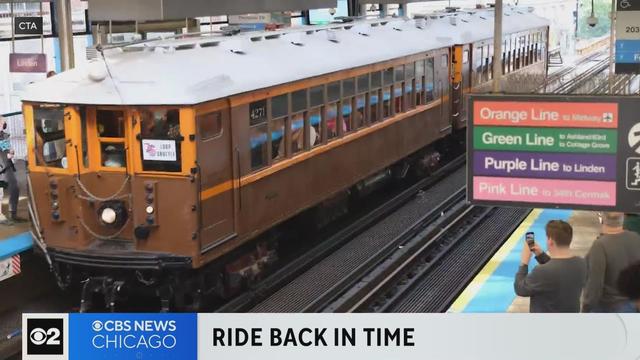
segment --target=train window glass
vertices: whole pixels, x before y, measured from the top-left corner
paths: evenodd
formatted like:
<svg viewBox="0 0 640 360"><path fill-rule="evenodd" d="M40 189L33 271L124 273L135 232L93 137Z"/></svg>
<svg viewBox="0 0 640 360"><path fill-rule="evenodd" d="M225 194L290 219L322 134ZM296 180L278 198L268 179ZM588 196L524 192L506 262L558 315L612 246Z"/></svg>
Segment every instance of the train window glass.
<svg viewBox="0 0 640 360"><path fill-rule="evenodd" d="M441 57L441 67L444 68L448 68L448 56L447 54L443 54Z"/></svg>
<svg viewBox="0 0 640 360"><path fill-rule="evenodd" d="M34 106L33 111L34 115L36 155L36 165L45 165L50 167L67 168L66 153L66 144L64 130L64 117L65 109L61 106Z"/></svg>
<svg viewBox="0 0 640 360"><path fill-rule="evenodd" d="M382 89L383 103L382 101L383 113L383 118L387 118L391 116L392 112L391 105L391 87L387 86Z"/></svg>
<svg viewBox="0 0 640 360"><path fill-rule="evenodd" d="M305 88L304 90L300 90L296 91L291 94L292 100L292 112L298 112L307 109L307 91Z"/></svg>
<svg viewBox="0 0 640 360"><path fill-rule="evenodd" d="M467 64L469 61L469 50L464 50L463 53L463 59L462 57L463 64Z"/></svg>
<svg viewBox="0 0 640 360"><path fill-rule="evenodd" d="M356 107L357 115L356 113L357 127L359 128L368 122L366 108L367 110L366 98L366 94L361 94L357 96L356 97Z"/></svg>
<svg viewBox="0 0 640 360"><path fill-rule="evenodd" d="M414 93L415 85L415 80L413 79L409 79L406 81L405 88L405 103L408 109L409 108L414 108L415 106L415 97Z"/></svg>
<svg viewBox="0 0 640 360"><path fill-rule="evenodd" d="M415 75L415 63L405 64L405 73L406 79L413 79Z"/></svg>
<svg viewBox="0 0 640 360"><path fill-rule="evenodd" d="M337 82L329 83L327 86L327 92L328 102L332 102L336 101L340 99L340 82L336 81Z"/></svg>
<svg viewBox="0 0 640 360"><path fill-rule="evenodd" d="M324 86L318 86L310 89L310 107L312 107L319 106L324 104Z"/></svg>
<svg viewBox="0 0 640 360"><path fill-rule="evenodd" d="M383 71L383 84L386 85L390 85L393 83L394 75L394 69L395 68L391 67L386 69Z"/></svg>
<svg viewBox="0 0 640 360"><path fill-rule="evenodd" d="M288 94L284 94L271 98L271 114L272 118L278 118L284 116L288 114Z"/></svg>
<svg viewBox="0 0 640 360"><path fill-rule="evenodd" d="M396 82L398 82L404 80L404 66L402 65L398 65L400 66L395 66L394 71L394 77Z"/></svg>
<svg viewBox="0 0 640 360"><path fill-rule="evenodd" d="M271 147L272 160L276 162L285 158L286 152L285 145L287 144L284 140L286 135L285 132L285 117L270 120L270 124Z"/></svg>
<svg viewBox="0 0 640 360"><path fill-rule="evenodd" d="M344 79L342 82L342 92L343 90L342 97L344 98L352 96L355 94L355 79L353 78L347 78L349 79Z"/></svg>
<svg viewBox="0 0 640 360"><path fill-rule="evenodd" d="M179 111L176 109L160 110L153 111L141 110L141 135L142 159L143 171L156 171L177 172L181 172L181 157L180 144L183 139L180 130ZM110 154L104 152L104 156L110 156Z"/></svg>
<svg viewBox="0 0 640 360"><path fill-rule="evenodd" d="M425 72L425 83L424 85L426 94L426 98L427 102L433 101L435 97L434 96L434 59L429 57L426 61Z"/></svg>
<svg viewBox="0 0 640 360"><path fill-rule="evenodd" d="M425 68L424 61L420 60L415 62L415 76L416 80L415 84L416 92L416 105L420 105L424 104L424 95L425 91L424 86L424 80Z"/></svg>
<svg viewBox="0 0 640 360"><path fill-rule="evenodd" d="M124 137L124 129L125 125L124 120L124 115L123 111L97 110L96 116L96 120L98 135L100 137L120 138Z"/></svg>
<svg viewBox="0 0 640 360"><path fill-rule="evenodd" d="M309 137L310 141L310 147L314 147L320 145L322 140L321 125L323 116L322 113L322 107L312 109L309 113L310 131Z"/></svg>
<svg viewBox="0 0 640 360"><path fill-rule="evenodd" d="M369 89L369 74L364 74L366 75L362 75L357 78L357 92L359 93L363 93L368 91Z"/></svg>
<svg viewBox="0 0 640 360"><path fill-rule="evenodd" d="M481 84L482 82L482 68L483 62L482 51L482 47L478 46L474 48L474 63L475 79L475 83L477 84Z"/></svg>
<svg viewBox="0 0 640 360"><path fill-rule="evenodd" d="M291 116L291 141L292 143L291 148L292 154L298 153L304 149L305 140L304 135L304 128L305 130L304 121L304 113L300 112Z"/></svg>
<svg viewBox="0 0 640 360"><path fill-rule="evenodd" d="M343 132L350 132L356 128L355 119L353 115L354 111L353 110L353 97L342 100L342 106L343 128Z"/></svg>
<svg viewBox="0 0 640 360"><path fill-rule="evenodd" d="M116 168L126 167L126 158L125 147L124 143L117 143L101 142L100 146L101 152L101 164L103 167Z"/></svg>
<svg viewBox="0 0 640 360"><path fill-rule="evenodd" d="M375 72L371 73L371 89L377 89L381 87L382 85L382 81L381 72L377 71L379 72Z"/></svg>
<svg viewBox="0 0 640 360"><path fill-rule="evenodd" d="M211 139L216 138L222 134L222 113L223 112L219 111L209 113L196 116L196 121L199 135L201 140L207 140Z"/></svg>
<svg viewBox="0 0 640 360"><path fill-rule="evenodd" d="M340 123L345 124L340 121L341 119L338 112L338 104L339 103L336 102L328 104L326 113L327 121L326 119L327 137L328 139L332 139L338 136L338 124ZM345 130L343 126L343 131Z"/></svg>
<svg viewBox="0 0 640 360"><path fill-rule="evenodd" d="M399 82L394 84L393 89L393 103L394 107L393 110L393 114L401 112L403 112L406 110L404 100L405 90L403 84L403 82Z"/></svg>
<svg viewBox="0 0 640 360"><path fill-rule="evenodd" d="M268 133L267 124L266 122L258 125L251 126L249 130L250 144L251 170L256 170L266 166L268 162L267 161L267 149L268 143L267 139Z"/></svg>
<svg viewBox="0 0 640 360"><path fill-rule="evenodd" d="M80 106L79 109L81 125L81 135L82 157L83 165L85 168L89 167L88 144L88 136L87 131L88 133L87 118L87 110L86 106Z"/></svg>

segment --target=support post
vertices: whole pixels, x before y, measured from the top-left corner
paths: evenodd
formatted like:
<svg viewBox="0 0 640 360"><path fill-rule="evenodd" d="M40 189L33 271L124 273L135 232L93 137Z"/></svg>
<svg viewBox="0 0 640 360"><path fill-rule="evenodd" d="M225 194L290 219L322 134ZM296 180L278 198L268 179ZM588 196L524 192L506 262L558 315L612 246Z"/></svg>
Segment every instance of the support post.
<svg viewBox="0 0 640 360"><path fill-rule="evenodd" d="M495 0L494 33L493 60L493 92L498 94L501 90L502 66L502 30L503 8L503 0Z"/></svg>
<svg viewBox="0 0 640 360"><path fill-rule="evenodd" d="M70 0L56 0L55 3L56 23L58 27L58 34L61 58L60 61L62 72L71 69L75 66L74 63L73 35L72 26L72 16Z"/></svg>
<svg viewBox="0 0 640 360"><path fill-rule="evenodd" d="M609 94L611 95L613 94L614 76L614 71L615 71L614 67L615 59L614 61L615 41L615 31L616 9L616 0L611 0L610 27L610 38L609 61L609 74L608 78L609 86Z"/></svg>

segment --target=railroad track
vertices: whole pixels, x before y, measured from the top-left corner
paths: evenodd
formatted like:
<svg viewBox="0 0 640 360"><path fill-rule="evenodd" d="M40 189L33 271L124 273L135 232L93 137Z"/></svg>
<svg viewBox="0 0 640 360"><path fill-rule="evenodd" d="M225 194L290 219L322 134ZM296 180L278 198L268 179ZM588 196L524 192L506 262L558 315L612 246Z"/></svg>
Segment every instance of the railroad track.
<svg viewBox="0 0 640 360"><path fill-rule="evenodd" d="M346 227L299 258L280 269L253 288L216 310L222 312L256 311L261 312L289 312L316 311L324 289L334 286L357 268L371 263L371 258L391 241L425 213L439 204L450 194L464 184L464 156L459 156L431 176L420 181Z"/></svg>

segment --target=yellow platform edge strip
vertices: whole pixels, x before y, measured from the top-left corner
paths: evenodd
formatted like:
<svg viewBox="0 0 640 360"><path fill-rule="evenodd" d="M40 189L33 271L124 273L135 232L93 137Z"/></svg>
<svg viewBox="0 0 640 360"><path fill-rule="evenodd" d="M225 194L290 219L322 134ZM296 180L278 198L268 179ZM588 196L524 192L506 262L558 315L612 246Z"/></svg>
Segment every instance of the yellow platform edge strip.
<svg viewBox="0 0 640 360"><path fill-rule="evenodd" d="M473 279L448 310L451 313L462 313L481 288L516 245L525 233L535 222L543 211L542 209L534 209L529 214L501 247Z"/></svg>

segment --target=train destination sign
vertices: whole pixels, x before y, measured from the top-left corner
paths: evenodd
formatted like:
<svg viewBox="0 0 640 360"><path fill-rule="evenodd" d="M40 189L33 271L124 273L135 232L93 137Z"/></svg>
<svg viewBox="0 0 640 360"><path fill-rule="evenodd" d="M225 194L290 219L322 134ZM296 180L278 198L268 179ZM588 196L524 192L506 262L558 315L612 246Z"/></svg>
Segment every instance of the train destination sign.
<svg viewBox="0 0 640 360"><path fill-rule="evenodd" d="M640 111L640 99L620 97L551 96L547 95L515 96L471 95L469 103L471 116L468 129L468 198L473 204L492 205L610 210L629 212L640 212L640 117L636 116Z"/></svg>

